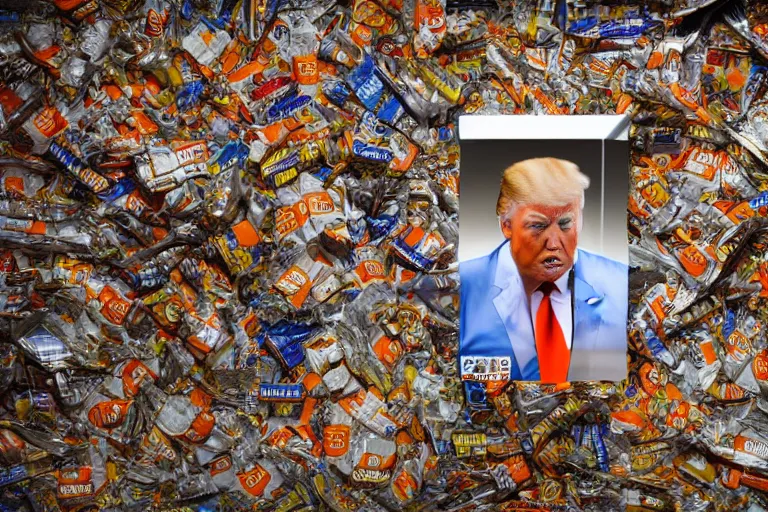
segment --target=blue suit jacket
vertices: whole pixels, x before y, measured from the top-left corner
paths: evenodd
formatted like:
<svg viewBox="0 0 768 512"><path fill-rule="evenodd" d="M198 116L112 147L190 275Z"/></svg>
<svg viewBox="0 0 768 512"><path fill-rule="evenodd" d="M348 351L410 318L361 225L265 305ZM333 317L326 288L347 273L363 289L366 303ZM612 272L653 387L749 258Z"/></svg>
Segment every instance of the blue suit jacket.
<svg viewBox="0 0 768 512"><path fill-rule="evenodd" d="M511 380L540 380L538 363L531 319L521 279L512 259L499 251L509 251L509 243L505 242L489 255L460 263L460 361L479 357L496 358L511 357L510 376ZM622 263L578 248L578 256L574 266L573 295L573 333L568 381L587 380L621 380L627 377L627 363L628 267ZM507 271L498 271L499 255L507 258L502 265ZM459 368L463 375L474 370L465 368L462 362Z"/></svg>

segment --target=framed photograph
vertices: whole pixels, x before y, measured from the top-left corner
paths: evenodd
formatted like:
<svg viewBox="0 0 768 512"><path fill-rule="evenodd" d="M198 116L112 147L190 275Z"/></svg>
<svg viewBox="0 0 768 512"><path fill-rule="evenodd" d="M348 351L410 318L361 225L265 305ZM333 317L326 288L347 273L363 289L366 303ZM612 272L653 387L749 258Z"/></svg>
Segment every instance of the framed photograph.
<svg viewBox="0 0 768 512"><path fill-rule="evenodd" d="M512 380L554 383L581 381L618 381L627 377L628 257L627 212L629 173L628 117L615 115L589 116L461 116L458 123L461 152L459 266L461 283L459 368L471 402L472 393Z"/></svg>

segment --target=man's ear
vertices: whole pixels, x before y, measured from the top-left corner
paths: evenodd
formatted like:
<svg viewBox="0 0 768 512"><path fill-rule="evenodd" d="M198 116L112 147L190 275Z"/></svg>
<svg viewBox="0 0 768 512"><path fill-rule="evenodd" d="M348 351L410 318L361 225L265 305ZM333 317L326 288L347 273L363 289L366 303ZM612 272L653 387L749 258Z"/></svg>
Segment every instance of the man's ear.
<svg viewBox="0 0 768 512"><path fill-rule="evenodd" d="M501 218L499 219L501 230L507 240L511 240L513 232L511 219L507 218L507 219Z"/></svg>

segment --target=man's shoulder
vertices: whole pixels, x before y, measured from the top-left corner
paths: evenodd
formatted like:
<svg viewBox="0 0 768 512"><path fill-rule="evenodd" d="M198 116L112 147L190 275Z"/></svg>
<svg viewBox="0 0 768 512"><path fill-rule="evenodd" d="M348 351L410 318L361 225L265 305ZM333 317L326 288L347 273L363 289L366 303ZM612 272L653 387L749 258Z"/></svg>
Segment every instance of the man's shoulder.
<svg viewBox="0 0 768 512"><path fill-rule="evenodd" d="M623 263L604 256L579 249L579 258L578 262L582 279L599 291L612 298L617 300L622 297L625 302L628 291L629 267Z"/></svg>
<svg viewBox="0 0 768 512"><path fill-rule="evenodd" d="M579 249L579 263L582 268L589 270L597 270L602 273L606 272L626 275L628 271L628 266L623 263L605 256L590 252L583 249Z"/></svg>
<svg viewBox="0 0 768 512"><path fill-rule="evenodd" d="M483 256L468 260L459 263L459 272L462 279L466 277L476 277L485 274L490 270L489 267L492 258L495 251Z"/></svg>
<svg viewBox="0 0 768 512"><path fill-rule="evenodd" d="M459 263L459 272L461 283L461 292L465 297L471 291L476 294L481 290L485 290L492 279L493 266L492 263L495 251L486 255Z"/></svg>

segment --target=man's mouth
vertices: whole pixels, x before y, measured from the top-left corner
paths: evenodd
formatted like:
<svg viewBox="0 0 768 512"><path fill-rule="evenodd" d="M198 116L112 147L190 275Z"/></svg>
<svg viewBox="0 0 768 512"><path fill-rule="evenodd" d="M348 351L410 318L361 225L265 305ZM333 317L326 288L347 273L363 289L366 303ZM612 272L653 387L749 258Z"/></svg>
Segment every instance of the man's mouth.
<svg viewBox="0 0 768 512"><path fill-rule="evenodd" d="M543 266L548 269L554 269L562 266L563 262L557 256L552 256L547 258L542 261Z"/></svg>

